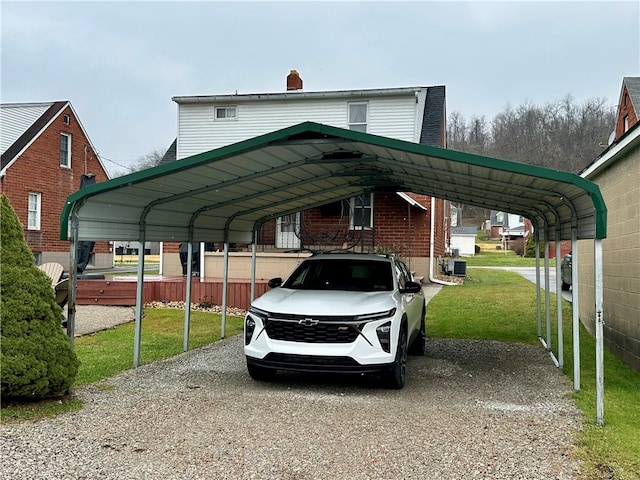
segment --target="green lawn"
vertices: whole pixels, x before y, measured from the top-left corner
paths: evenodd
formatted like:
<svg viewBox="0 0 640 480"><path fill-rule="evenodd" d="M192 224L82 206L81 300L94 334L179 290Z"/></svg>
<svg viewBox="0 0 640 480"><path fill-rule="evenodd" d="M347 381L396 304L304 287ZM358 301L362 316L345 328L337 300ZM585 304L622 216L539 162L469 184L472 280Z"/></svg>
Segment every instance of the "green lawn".
<svg viewBox="0 0 640 480"><path fill-rule="evenodd" d="M112 329L81 337L75 340L75 350L81 363L75 384L77 386L107 378L132 367L133 357L134 323L128 323ZM145 309L142 329L140 353L142 364L180 354L183 350L183 337L184 311L171 309ZM189 348L193 349L220 340L221 315L202 311L191 311ZM243 318L227 316L226 336L232 336L241 332L243 327Z"/></svg>
<svg viewBox="0 0 640 480"><path fill-rule="evenodd" d="M584 430L578 433L576 454L583 462L583 479L640 479L640 375L605 350L605 399L604 426L598 426L595 421L595 340L582 326L580 332L581 374L581 390L574 394L576 404L584 413ZM445 286L429 303L427 314L428 335L433 337L486 339L532 343L538 343L536 318L535 285L514 272L499 270L469 268L464 286ZM572 381L573 377L572 322L571 303L563 301L564 372ZM555 311L555 295L551 297L553 326L552 345L557 352L557 326Z"/></svg>
<svg viewBox="0 0 640 480"><path fill-rule="evenodd" d="M461 258L467 261L467 267L480 266L503 266L526 267L535 267L535 257L528 258L517 255L512 250L491 250L484 248L474 256L466 256ZM554 253L550 253L550 266L555 266L555 260ZM541 252L540 265L544 264L543 252Z"/></svg>

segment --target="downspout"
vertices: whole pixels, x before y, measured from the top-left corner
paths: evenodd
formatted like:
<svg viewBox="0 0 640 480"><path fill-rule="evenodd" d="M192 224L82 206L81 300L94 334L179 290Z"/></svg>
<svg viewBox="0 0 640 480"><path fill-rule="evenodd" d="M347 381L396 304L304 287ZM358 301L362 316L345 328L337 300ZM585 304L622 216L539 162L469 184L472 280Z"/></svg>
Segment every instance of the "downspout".
<svg viewBox="0 0 640 480"><path fill-rule="evenodd" d="M444 285L449 285L453 286L459 284L452 282L448 282L441 280L435 278L434 273L434 254L435 234L434 230L435 224L435 197L431 197L430 225L430 252L429 281L433 283Z"/></svg>

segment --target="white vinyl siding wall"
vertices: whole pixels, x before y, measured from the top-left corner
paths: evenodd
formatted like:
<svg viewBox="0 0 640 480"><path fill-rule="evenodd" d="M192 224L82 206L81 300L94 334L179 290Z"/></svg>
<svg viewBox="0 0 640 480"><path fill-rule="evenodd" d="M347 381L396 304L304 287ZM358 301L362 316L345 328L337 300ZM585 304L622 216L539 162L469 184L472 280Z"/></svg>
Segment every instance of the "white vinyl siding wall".
<svg viewBox="0 0 640 480"><path fill-rule="evenodd" d="M356 99L345 98L341 99L319 99L256 101L249 103L237 103L236 120L219 122L214 121L216 103L180 104L178 110L178 130L177 159L183 158L268 133L307 121L348 129L348 102ZM412 93L403 96L376 98L357 98L358 102L367 101L368 105L367 133L409 141L417 142L416 132L421 126L416 125L417 118L422 119L422 112L416 115L416 95Z"/></svg>

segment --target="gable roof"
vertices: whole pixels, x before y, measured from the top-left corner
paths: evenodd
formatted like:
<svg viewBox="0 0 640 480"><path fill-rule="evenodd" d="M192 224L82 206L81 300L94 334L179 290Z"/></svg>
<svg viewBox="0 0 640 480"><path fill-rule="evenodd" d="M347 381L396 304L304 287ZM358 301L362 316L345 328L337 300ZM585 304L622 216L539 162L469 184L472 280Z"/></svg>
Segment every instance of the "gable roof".
<svg viewBox="0 0 640 480"><path fill-rule="evenodd" d="M445 86L427 87L427 96L424 110L421 133L419 143L439 147L443 146L441 142L444 136L446 113L445 90Z"/></svg>
<svg viewBox="0 0 640 480"><path fill-rule="evenodd" d="M177 157L177 139L174 139L174 140L169 147L158 164L160 165L170 163L176 161Z"/></svg>
<svg viewBox="0 0 640 480"><path fill-rule="evenodd" d="M261 223L269 219L375 191L412 192L527 216L538 226L548 228L550 239L571 239L574 225L579 239L606 237L606 207L597 185L572 173L459 152L309 122L305 122L248 140L84 188L69 196L61 216L61 239L72 237L70 226L77 226L77 240L182 241L233 242L250 243Z"/></svg>
<svg viewBox="0 0 640 480"><path fill-rule="evenodd" d="M54 102L22 103L10 103L0 104L0 175L4 173L19 157L47 128L67 107L71 110L87 141L90 145L104 171L109 175L97 151L93 146L78 116L69 101L56 101Z"/></svg>
<svg viewBox="0 0 640 480"><path fill-rule="evenodd" d="M6 104L0 104L1 142L2 146L1 153L1 165L2 171L29 146L39 135L68 104L65 100L56 102Z"/></svg>
<svg viewBox="0 0 640 480"><path fill-rule="evenodd" d="M640 77L623 77L623 84L627 89L627 90L635 111L638 113L638 117L640 117Z"/></svg>

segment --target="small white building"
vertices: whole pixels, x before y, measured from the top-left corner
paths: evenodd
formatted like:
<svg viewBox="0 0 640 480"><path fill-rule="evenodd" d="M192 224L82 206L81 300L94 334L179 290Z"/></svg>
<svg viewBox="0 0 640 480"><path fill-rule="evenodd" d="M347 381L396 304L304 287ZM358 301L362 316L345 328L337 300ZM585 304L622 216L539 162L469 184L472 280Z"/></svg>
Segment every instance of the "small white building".
<svg viewBox="0 0 640 480"><path fill-rule="evenodd" d="M477 233L477 227L473 226L467 227L451 227L450 248L450 252L455 254L456 253L461 256L475 256L475 248Z"/></svg>

